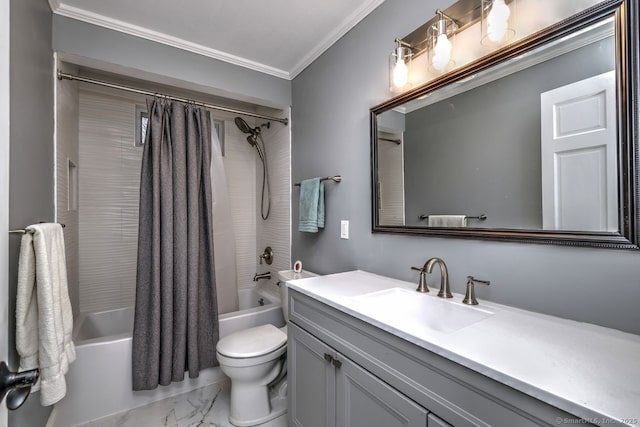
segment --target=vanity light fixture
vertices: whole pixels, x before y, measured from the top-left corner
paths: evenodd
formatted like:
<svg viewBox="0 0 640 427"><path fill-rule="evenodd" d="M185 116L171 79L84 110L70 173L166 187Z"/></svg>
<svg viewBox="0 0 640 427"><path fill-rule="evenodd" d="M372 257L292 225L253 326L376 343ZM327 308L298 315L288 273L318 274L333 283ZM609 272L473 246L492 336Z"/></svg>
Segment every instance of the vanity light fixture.
<svg viewBox="0 0 640 427"><path fill-rule="evenodd" d="M512 21L515 15L514 11L516 4L516 0L509 1L510 5L506 4L505 0L481 0L481 30L482 34L481 42L483 45L492 46L500 45L510 40L514 37L516 32Z"/></svg>
<svg viewBox="0 0 640 427"><path fill-rule="evenodd" d="M438 75L451 71L456 65L454 58L459 57L468 62L468 55L463 52L469 50L474 56L477 49L469 44L478 43L490 49L482 49L482 53L486 54L507 44L515 38L517 25L516 6L517 0L458 0L445 10L436 10L435 16L401 39L395 39L396 47L390 55L389 64L389 87L392 92L399 93L411 88L413 83L421 82L425 78L433 78ZM424 61L419 57L423 54L429 55ZM457 45L455 38L460 35ZM411 70L412 62L415 69Z"/></svg>
<svg viewBox="0 0 640 427"><path fill-rule="evenodd" d="M455 66L455 62L451 59L451 55L453 47L453 43L458 26L455 20L440 10L438 9L435 14L440 18L431 27L429 31L429 61L430 67L438 73L442 73L450 70Z"/></svg>
<svg viewBox="0 0 640 427"><path fill-rule="evenodd" d="M389 57L389 67L390 89L393 92L401 92L411 87L409 80L409 77L411 69L411 61L413 54L411 47L411 45L397 38L395 38L396 48L391 53Z"/></svg>

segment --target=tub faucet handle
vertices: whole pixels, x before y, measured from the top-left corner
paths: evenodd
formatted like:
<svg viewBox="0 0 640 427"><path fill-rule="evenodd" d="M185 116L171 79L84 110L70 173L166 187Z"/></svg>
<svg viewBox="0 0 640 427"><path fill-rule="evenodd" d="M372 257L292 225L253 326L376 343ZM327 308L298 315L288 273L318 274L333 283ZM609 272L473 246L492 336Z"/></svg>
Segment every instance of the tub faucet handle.
<svg viewBox="0 0 640 427"><path fill-rule="evenodd" d="M259 263L263 265L263 260L268 264L266 265L271 265L273 261L273 251L271 247L267 246L264 251L259 257Z"/></svg>

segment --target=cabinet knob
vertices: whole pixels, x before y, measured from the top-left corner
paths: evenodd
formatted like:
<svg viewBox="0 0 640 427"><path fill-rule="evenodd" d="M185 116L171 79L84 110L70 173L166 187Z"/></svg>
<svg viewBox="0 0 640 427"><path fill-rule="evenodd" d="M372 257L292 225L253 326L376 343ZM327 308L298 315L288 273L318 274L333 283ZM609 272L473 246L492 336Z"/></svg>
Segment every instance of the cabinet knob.
<svg viewBox="0 0 640 427"><path fill-rule="evenodd" d="M333 363L334 359L333 358L330 354L326 353L324 353L324 358L327 362L332 363Z"/></svg>
<svg viewBox="0 0 640 427"><path fill-rule="evenodd" d="M333 364L335 368L340 368L342 364L343 363L339 360L335 359L333 359L331 363Z"/></svg>

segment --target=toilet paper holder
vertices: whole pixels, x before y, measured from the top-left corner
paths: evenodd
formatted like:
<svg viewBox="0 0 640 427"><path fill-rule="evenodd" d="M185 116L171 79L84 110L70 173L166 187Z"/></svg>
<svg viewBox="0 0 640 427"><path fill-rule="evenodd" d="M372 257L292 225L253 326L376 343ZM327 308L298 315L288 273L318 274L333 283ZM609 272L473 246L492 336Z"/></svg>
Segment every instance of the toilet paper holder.
<svg viewBox="0 0 640 427"><path fill-rule="evenodd" d="M30 394L32 385L35 385L39 377L39 369L28 370L21 372L12 372L3 360L0 364L0 403L7 395L7 407L11 410L15 410L21 407Z"/></svg>

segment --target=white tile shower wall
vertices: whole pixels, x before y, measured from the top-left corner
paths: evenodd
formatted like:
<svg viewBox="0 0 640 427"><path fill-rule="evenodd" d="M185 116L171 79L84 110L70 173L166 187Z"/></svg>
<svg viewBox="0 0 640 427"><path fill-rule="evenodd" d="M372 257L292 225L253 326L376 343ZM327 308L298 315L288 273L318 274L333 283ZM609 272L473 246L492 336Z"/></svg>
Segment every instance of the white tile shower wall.
<svg viewBox="0 0 640 427"><path fill-rule="evenodd" d="M236 261L238 288L247 288L255 285L252 280L255 272L256 232L256 187L255 183L256 177L255 151L246 140L246 136L236 127L233 120L234 116L214 111L214 118L225 120L225 152L224 163L232 214L236 246Z"/></svg>
<svg viewBox="0 0 640 427"><path fill-rule="evenodd" d="M55 90L56 114L55 112L56 166L56 220L66 226L64 230L67 270L69 294L74 314L77 315L79 311L79 293L78 212L77 205L74 210L69 204L69 192L74 191L69 184L69 160L79 168L78 123L79 119L78 104L78 83L66 80L56 80ZM66 72L76 72L75 67L59 63L57 67Z"/></svg>
<svg viewBox="0 0 640 427"><path fill-rule="evenodd" d="M278 294L277 281L277 272L291 268L290 236L291 230L291 211L290 206L292 186L291 179L291 166L290 125L285 126L272 121L270 129L263 128L263 137L266 148L271 190L271 204L270 217L265 221L261 220L260 205L262 178L262 164L256 154L256 166L257 164L256 197L257 238L256 267L258 272L271 271L271 279L267 282L261 281L260 286L265 288L270 292ZM268 245L273 249L274 257L272 265L258 264L259 257ZM257 125L266 121L258 119ZM263 111L268 114L273 112Z"/></svg>
<svg viewBox="0 0 640 427"><path fill-rule="evenodd" d="M140 168L143 148L134 147L135 111L135 100L118 96L112 96L83 85L80 90L80 118L79 122L80 150L79 184L80 190L79 231L80 266L79 271L81 311L99 311L134 305L135 292Z"/></svg>

